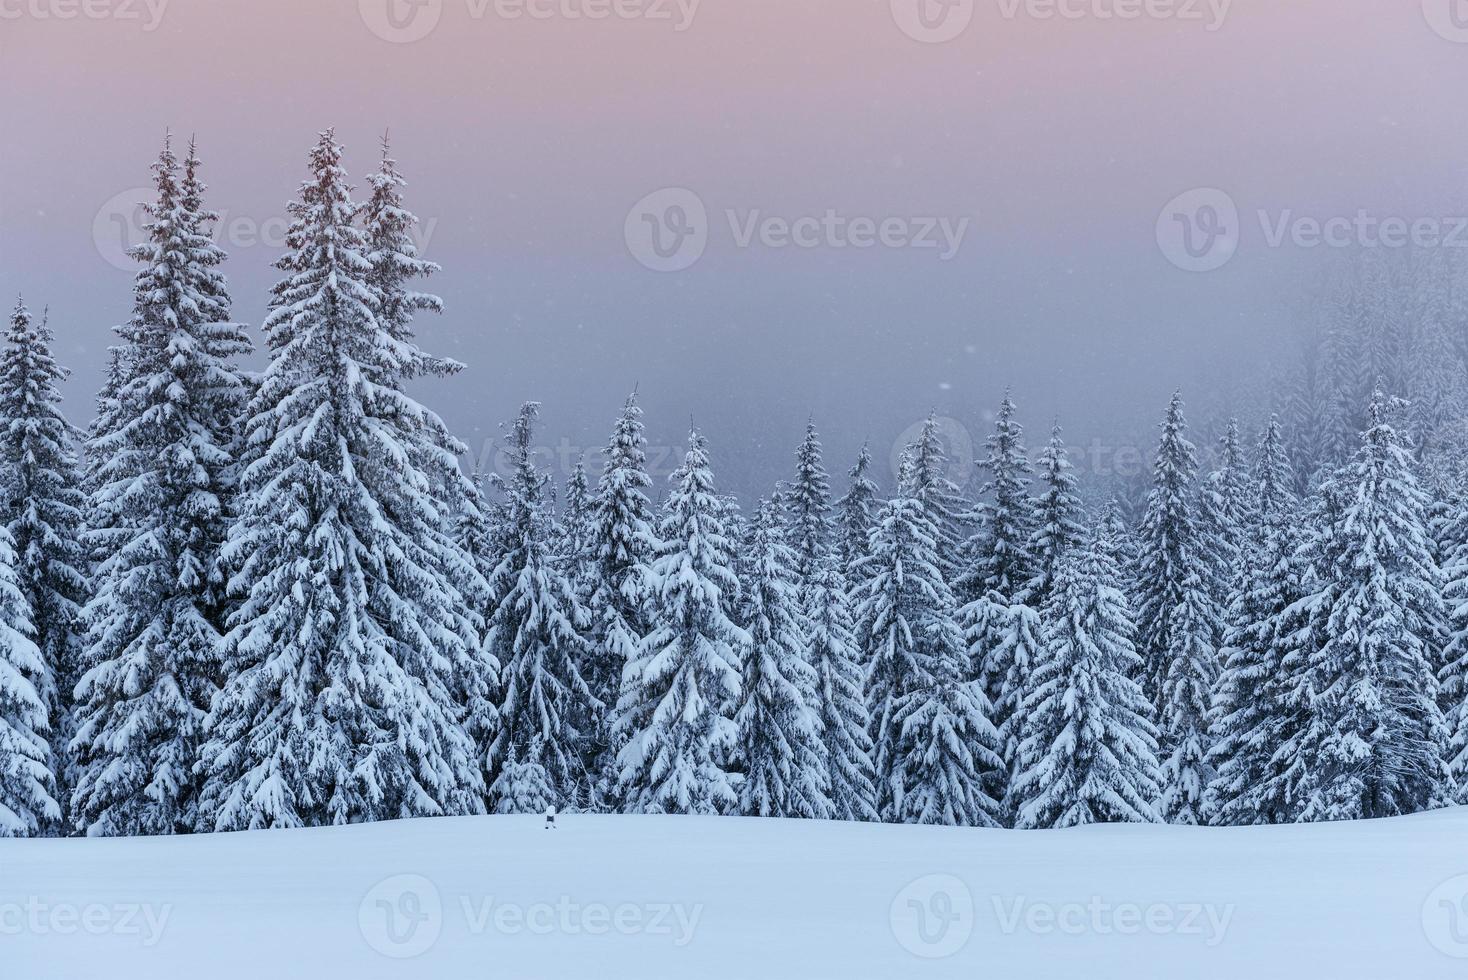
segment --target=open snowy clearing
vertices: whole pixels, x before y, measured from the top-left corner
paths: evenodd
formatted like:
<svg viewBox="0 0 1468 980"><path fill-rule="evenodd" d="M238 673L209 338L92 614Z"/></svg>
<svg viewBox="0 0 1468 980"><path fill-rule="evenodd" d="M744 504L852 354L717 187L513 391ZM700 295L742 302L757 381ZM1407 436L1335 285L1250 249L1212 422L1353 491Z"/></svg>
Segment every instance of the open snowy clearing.
<svg viewBox="0 0 1468 980"><path fill-rule="evenodd" d="M17 980L157 978L701 978L1096 978L1462 978L1468 958L1468 809L1373 823L1214 830L1127 826L1030 833L722 818L567 816L550 832L539 818L501 817L416 821L336 829L133 840L0 841L0 975Z"/></svg>

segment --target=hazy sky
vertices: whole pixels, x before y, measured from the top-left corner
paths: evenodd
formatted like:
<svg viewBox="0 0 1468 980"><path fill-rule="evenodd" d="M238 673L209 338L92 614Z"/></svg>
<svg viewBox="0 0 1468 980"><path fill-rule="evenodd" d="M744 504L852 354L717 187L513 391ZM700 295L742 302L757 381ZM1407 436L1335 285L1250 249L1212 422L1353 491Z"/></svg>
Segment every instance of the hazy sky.
<svg viewBox="0 0 1468 980"><path fill-rule="evenodd" d="M1278 343L1301 313L1297 282L1333 247L1304 248L1311 217L1445 219L1468 211L1468 121L1459 110L1468 81L1468 2L1453 0L640 0L0 0L0 294L51 307L61 358L75 369L68 409L78 424L88 419L111 326L128 315L130 272L118 266L137 194L166 129L198 134L240 320L261 322L288 201L295 195L316 131L334 125L359 188L386 127L406 176L447 314L420 324L425 346L468 363L462 377L419 390L477 449L526 398L545 402L544 443L598 449L627 390L640 383L654 446L680 444L691 414L712 439L717 471L729 489L755 494L786 473L808 414L822 427L833 470L844 469L865 437L884 466L899 435L933 409L983 438L986 415L1012 383L1035 444L1057 412L1077 444L1148 429L1176 384L1203 395L1279 361ZM654 272L649 223L685 270Z"/></svg>

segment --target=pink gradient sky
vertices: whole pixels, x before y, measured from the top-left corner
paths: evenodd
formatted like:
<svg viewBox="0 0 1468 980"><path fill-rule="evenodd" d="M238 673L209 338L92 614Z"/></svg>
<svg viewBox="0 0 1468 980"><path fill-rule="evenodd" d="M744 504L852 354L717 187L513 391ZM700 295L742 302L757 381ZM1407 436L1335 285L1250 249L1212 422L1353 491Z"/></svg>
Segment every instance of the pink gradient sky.
<svg viewBox="0 0 1468 980"><path fill-rule="evenodd" d="M1036 440L1057 411L1078 440L1145 426L1178 382L1213 395L1221 368L1247 375L1298 314L1296 282L1320 255L1249 246L1224 270L1200 277L1169 266L1153 238L1159 209L1178 192L1203 185L1226 189L1245 211L1436 216L1468 211L1468 129L1459 106L1468 76L1468 47L1437 36L1414 0L1235 0L1220 30L1175 20L1007 20L998 0L979 0L973 26L947 45L920 45L896 28L887 0L703 0L688 31L665 22L474 19L465 0L446 0L437 29L416 43L390 44L370 32L353 0L169 0L156 31L131 20L41 19L26 11L49 0L0 0L0 62L0 293L51 304L63 355L76 369L70 413L85 422L111 324L127 316L129 276L102 259L91 232L99 207L143 182L165 128L199 135L215 208L259 221L278 216L297 187L314 132L335 125L357 174L373 163L375 138L390 125L415 211L435 223L427 254L446 268L435 282L449 313L423 328L427 345L471 363L467 376L437 387L430 399L470 440L484 437L526 397L544 400L550 435L596 448L624 392L640 380L658 440L677 441L691 411L708 427L725 464L757 488L782 473L808 413L815 412L840 463L868 436L881 454L906 426L934 407L975 427L1012 381ZM969 216L973 223L961 254L949 263L919 253L737 250L724 234L689 272L659 276L634 263L621 235L632 202L665 185L694 188L713 211ZM276 249L227 241L239 319L260 322Z"/></svg>

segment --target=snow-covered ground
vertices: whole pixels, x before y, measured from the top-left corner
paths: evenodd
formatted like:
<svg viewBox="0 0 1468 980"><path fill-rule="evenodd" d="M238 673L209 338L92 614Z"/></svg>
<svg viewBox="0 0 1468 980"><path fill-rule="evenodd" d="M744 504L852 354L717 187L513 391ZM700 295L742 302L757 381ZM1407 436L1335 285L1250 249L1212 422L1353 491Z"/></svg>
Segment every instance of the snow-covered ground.
<svg viewBox="0 0 1468 980"><path fill-rule="evenodd" d="M501 817L408 822L338 829L137 840L0 841L0 976L10 980L442 978L679 978L756 980L937 977L988 978L1189 978L1426 980L1468 977L1468 946L1468 809L1375 823L1231 830L1122 826L1026 833L740 819L568 815L553 832L539 818Z"/></svg>

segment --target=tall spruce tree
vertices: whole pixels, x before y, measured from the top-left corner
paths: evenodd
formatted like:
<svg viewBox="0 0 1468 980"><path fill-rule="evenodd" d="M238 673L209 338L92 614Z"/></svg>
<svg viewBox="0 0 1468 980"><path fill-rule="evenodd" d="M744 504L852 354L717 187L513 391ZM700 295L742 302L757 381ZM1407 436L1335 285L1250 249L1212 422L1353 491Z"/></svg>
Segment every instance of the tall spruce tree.
<svg viewBox="0 0 1468 980"><path fill-rule="evenodd" d="M1146 657L1145 677L1154 699L1162 738L1164 791L1159 805L1163 817L1170 822L1196 825L1204 820L1204 796L1212 777L1208 713L1219 670L1217 647L1222 628L1212 551L1199 524L1193 485L1197 468L1196 451L1187 438L1181 394L1174 394L1161 427L1163 433L1155 464L1153 486L1141 532L1142 559L1139 577L1141 634Z"/></svg>
<svg viewBox="0 0 1468 980"><path fill-rule="evenodd" d="M654 514L647 492L653 484L646 470L646 438L636 391L627 398L603 454L604 462L593 503L590 545L593 564L588 603L591 619L591 651L583 672L596 703L605 705L587 753L589 767L599 774L598 801L603 806L614 800L620 775L617 754L622 745L613 730L616 706L620 697L624 668L636 658L651 628L648 616L655 586L651 570L661 547Z"/></svg>
<svg viewBox="0 0 1468 980"><path fill-rule="evenodd" d="M1425 524L1427 497L1417 480L1410 448L1392 424L1393 407L1378 388L1369 409L1370 426L1357 453L1322 488L1322 495L1332 501L1309 552L1316 565L1317 590L1306 599L1314 628L1301 656L1297 698L1308 706L1307 717L1287 748L1300 762L1301 775L1295 798L1297 820L1309 821L1380 818L1415 812L1446 803L1452 794L1444 760L1449 733L1439 706L1435 670L1444 619L1441 573L1433 559Z"/></svg>
<svg viewBox="0 0 1468 980"><path fill-rule="evenodd" d="M1018 800L1014 792L1015 782L1021 773L1021 750L1028 718L1023 707L1027 681L1045 658L1040 610L1024 602L1005 605L996 592L989 599L966 607L964 614L969 617L966 634L972 656L981 636L991 664L1002 665L1003 674L994 685L998 693L992 702L990 714L998 733L1000 766L991 782L991 794L1003 804L1003 823L1011 827L1017 819Z"/></svg>
<svg viewBox="0 0 1468 980"><path fill-rule="evenodd" d="M596 556L594 550L594 514L595 500L583 456L578 458L567 481L563 515L559 523L556 547L557 556L578 597L584 604L589 598L596 581ZM588 738L595 734L588 732Z"/></svg>
<svg viewBox="0 0 1468 980"><path fill-rule="evenodd" d="M831 798L836 819L867 821L879 820L868 708L863 691L864 681L859 647L854 634L853 614L835 553L824 556L808 584L806 615L810 659L817 675L814 705L820 721L819 729L825 748L825 760L831 784Z"/></svg>
<svg viewBox="0 0 1468 980"><path fill-rule="evenodd" d="M1288 625L1305 588L1308 571L1298 558L1298 503L1292 492L1294 481L1281 427L1276 416L1267 427L1256 457L1252 488L1252 519L1243 536L1240 566L1225 617L1225 631L1219 657L1223 664L1210 706L1211 760L1217 773L1207 792L1205 809L1208 823L1227 825L1278 823L1288 819L1287 783L1276 751L1293 733L1295 718L1290 702L1283 654L1293 644Z"/></svg>
<svg viewBox="0 0 1468 980"><path fill-rule="evenodd" d="M377 319L392 343L400 345L393 357L400 360L399 377L382 381L399 388L418 377L450 377L465 367L455 360L430 355L415 345L415 317L420 313L442 313L444 303L438 296L413 289L414 284L439 272L441 267L420 257L414 234L420 219L404 205L403 190L407 183L390 154L389 138L383 135L379 168L366 179L372 191L361 207L360 221L365 237L364 257L370 266L362 278L375 297ZM447 625L461 637L483 636L491 594L487 578L504 549L496 550L488 561L460 546L458 530L461 518L481 506L480 487L465 477L458 460L469 451L437 414L418 407L418 411L398 414L400 437L413 466L421 471L429 487L424 506L433 505L421 525L425 555L437 563L430 573L444 581L465 600L444 612L456 620ZM454 642L447 651L455 661L448 671L455 694L452 703L481 753L485 751L497 723L487 701L497 682L487 672L497 666L471 646Z"/></svg>
<svg viewBox="0 0 1468 980"><path fill-rule="evenodd" d="M450 673L475 662L478 638L461 613L470 603L443 570L467 557L447 553L450 521L436 504L432 480L415 459L414 440L434 424L428 411L401 391L403 381L429 371L428 358L379 320L382 294L370 284L374 270L333 132L326 131L313 149L300 201L292 204L287 253L276 264L287 275L275 288L266 327L272 357L249 408L250 461L242 476L241 504L224 553L235 569L231 590L241 601L222 646L228 680L211 705L199 770L204 776L201 825L217 830L300 826L483 811L485 791L478 752L466 730Z"/></svg>
<svg viewBox="0 0 1468 980"><path fill-rule="evenodd" d="M1024 443L1023 427L1016 418L1017 409L1007 390L987 444L988 456L977 465L990 476L980 491L981 504L978 510L978 530L966 548L971 564L958 579L955 590L962 602L970 602L990 592L998 593L1006 603L1020 600L1034 575L1035 506L1030 496L1029 487L1033 474Z"/></svg>
<svg viewBox="0 0 1468 980"><path fill-rule="evenodd" d="M848 492L835 503L838 525L837 542L840 560L840 571L850 579L855 568L869 553L871 531L880 496L880 489L868 476L872 461L869 446L864 443L850 472Z"/></svg>
<svg viewBox="0 0 1468 980"><path fill-rule="evenodd" d="M803 598L808 584L825 556L832 549L831 496L829 480L823 461L823 450L813 419L807 423L805 436L796 453L796 475L785 500L785 521L794 564L795 583Z"/></svg>
<svg viewBox="0 0 1468 980"><path fill-rule="evenodd" d="M958 578L955 590L966 602L958 613L968 651L967 676L979 683L989 704L991 719L1000 736L999 749L1002 764L994 770L986 789L996 800L1006 800L1012 767L1005 731L1017 707L1018 690L1012 684L1029 665L1026 632L1032 624L1026 613L1029 585L1035 574L1036 513L1029 489L1033 475L1015 405L1007 391L987 444L988 455L978 466L990 476L980 491L981 502L976 515L978 529L965 548L969 566ZM1013 816L1005 813L1005 823Z"/></svg>
<svg viewBox="0 0 1468 980"><path fill-rule="evenodd" d="M50 670L30 636L34 632L16 571L16 558L9 532L0 526L0 838L37 836L58 825L62 815L56 800L56 761L49 744L50 726L45 696Z"/></svg>
<svg viewBox="0 0 1468 980"><path fill-rule="evenodd" d="M61 411L60 385L68 373L55 362L50 349L54 338L44 316L37 323L19 300L5 335L5 348L0 354L0 505L16 551L15 576L35 629L32 635L45 671L38 678L49 721L50 757L56 767L56 797L65 813L69 797L68 746L72 731L72 690L78 676L78 614L87 597L89 567L80 540L84 505L74 446L78 435Z"/></svg>
<svg viewBox="0 0 1468 980"><path fill-rule="evenodd" d="M787 519L795 554L795 571L808 660L816 674L807 702L816 713L830 782L829 792L833 815L841 820L877 820L868 718L862 691L862 673L853 631L852 614L837 549L841 541L831 513L830 489L819 438L812 422L796 455L797 473L787 506ZM859 498L867 493L864 476L854 475L853 519L859 526L870 520L871 496L864 505ZM871 458L866 454L857 466L863 470Z"/></svg>
<svg viewBox="0 0 1468 980"><path fill-rule="evenodd" d="M1446 624L1446 637L1439 670L1440 702L1444 713L1448 740L1446 753L1450 794L1453 802L1462 805L1468 804L1468 508L1461 490L1456 496L1456 505L1445 517L1439 535Z"/></svg>
<svg viewBox="0 0 1468 980"><path fill-rule="evenodd" d="M203 209L194 151L181 185L177 160L167 142L153 170L157 200L147 207L146 240L131 253L143 266L135 279L133 316L117 330L125 347L113 415L92 441L89 456L106 458L88 504L104 555L94 572L95 592L81 615L87 628L83 674L76 688L76 731L72 745L78 766L71 813L77 827L92 835L168 834L194 829L199 781L195 772L201 721L221 678L217 649L225 596L220 550L226 531L234 479L233 430L245 384L234 359L250 350L240 326L228 322L229 294L219 266L225 257L209 236L214 216Z"/></svg>
<svg viewBox="0 0 1468 980"><path fill-rule="evenodd" d="M957 620L957 604L939 565L939 532L928 508L915 496L901 495L884 506L872 536L872 555L863 563L857 626L868 667L866 695L871 720L879 811L884 821L993 826L999 823L1000 808L987 789L1000 765L999 736L988 716L990 707L980 685L965 679L967 652Z"/></svg>
<svg viewBox="0 0 1468 980"><path fill-rule="evenodd" d="M1085 530L1080 522L1082 507L1077 490L1078 485L1058 421L1052 428L1050 440L1040 455L1038 462L1042 490L1035 504L1036 520L1030 547L1034 558L1034 576L1027 585L1027 593L1031 605L1040 609L1048 598L1060 560L1084 538Z"/></svg>
<svg viewBox="0 0 1468 980"><path fill-rule="evenodd" d="M663 543L651 568L649 614L654 629L638 646L623 671L614 734L619 740L619 793L628 812L715 814L739 804L731 764L739 733L732 715L740 693L740 662L751 636L731 619L725 603L740 590L732 568L734 544L725 527L726 503L717 496L704 437L693 431L683 466L675 473L660 534Z"/></svg>
<svg viewBox="0 0 1468 980"><path fill-rule="evenodd" d="M439 266L420 257L412 232L420 220L404 206L402 189L407 184L390 153L389 139L383 136L379 169L367 178L372 192L362 207L362 223L366 236L364 255L371 267L364 278L378 297L379 307L377 315L383 329L395 342L409 343L414 339L413 320L419 312L441 313L444 305L438 296L413 290L409 287L414 281L426 278L441 270ZM429 356L415 349L411 355L418 373L442 376L458 372L463 366L451 360Z"/></svg>
<svg viewBox="0 0 1468 980"><path fill-rule="evenodd" d="M735 717L739 732L738 760L743 774L739 789L740 812L752 816L828 818L834 814L819 717L811 707L817 684L817 674L806 658L807 640L798 582L798 551L784 542L782 502L778 496L762 504L755 515L749 540L742 620L751 640L743 650L741 695Z"/></svg>
<svg viewBox="0 0 1468 980"><path fill-rule="evenodd" d="M902 458L901 492L920 502L930 519L935 537L935 559L950 587L962 571L962 556L966 539L966 524L970 508L965 504L961 488L949 477L953 462L943 439L940 420L934 412L924 423L916 440L906 448Z"/></svg>
<svg viewBox="0 0 1468 980"><path fill-rule="evenodd" d="M1125 596L1115 587L1117 571L1105 533L1096 533L1062 559L1043 613L1043 650L1025 685L1023 734L1019 755L1019 771L1012 788L1018 828L1036 829L1108 822L1151 822L1158 819L1155 802L1162 788L1152 707L1134 678L1142 665L1132 641L1133 628Z"/></svg>
<svg viewBox="0 0 1468 980"><path fill-rule="evenodd" d="M1221 627L1220 615L1210 595L1205 566L1184 573L1181 606L1173 613L1174 634L1160 696L1160 718L1164 753L1163 766L1164 790L1159 804L1163 817L1170 823L1198 825L1205 821L1205 793L1215 774L1211 760L1211 738L1208 717L1219 672L1218 654L1214 639Z"/></svg>
<svg viewBox="0 0 1468 980"><path fill-rule="evenodd" d="M1176 652L1190 640L1178 618L1187 605L1189 576L1204 558L1195 506L1194 485L1197 469L1196 448L1187 439L1181 392L1174 394L1161 426L1162 435L1154 467L1153 485L1138 537L1139 553L1137 617L1140 652L1144 660L1144 689L1160 708L1163 686Z"/></svg>
<svg viewBox="0 0 1468 980"><path fill-rule="evenodd" d="M1230 419L1220 440L1218 467L1205 479L1200 496L1200 515L1203 535L1214 553L1215 577L1226 591L1244 552L1246 535L1257 519L1257 502L1249 484L1249 477L1237 419Z"/></svg>
<svg viewBox="0 0 1468 980"><path fill-rule="evenodd" d="M510 788L519 771L505 772L512 758L522 767L535 764L543 768L557 806L579 805L588 798L592 782L584 767L581 744L600 711L581 673L587 647L584 635L590 618L576 596L573 584L550 549L551 527L545 499L546 477L536 469L531 438L540 406L534 402L524 405L510 431L510 457L513 470L507 483L510 543L489 581L497 603L489 618L486 651L502 668L503 700L499 710L500 728L489 754L490 769L495 778L490 797L498 810L515 795Z"/></svg>

